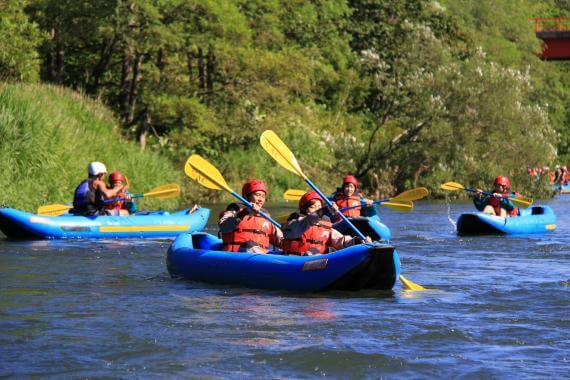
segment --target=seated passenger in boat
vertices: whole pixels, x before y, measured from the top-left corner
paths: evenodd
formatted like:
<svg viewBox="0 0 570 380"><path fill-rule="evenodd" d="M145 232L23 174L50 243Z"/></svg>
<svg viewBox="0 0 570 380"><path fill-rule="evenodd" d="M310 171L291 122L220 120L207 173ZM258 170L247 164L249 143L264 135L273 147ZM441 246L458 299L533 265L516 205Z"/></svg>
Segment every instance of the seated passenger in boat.
<svg viewBox="0 0 570 380"><path fill-rule="evenodd" d="M80 183L74 191L73 207L70 211L71 214L84 216L105 215L105 204L104 200L116 197L119 193L123 191L123 187L111 188L107 187L105 180L107 170L104 164L100 162L91 162L88 166L88 178Z"/></svg>
<svg viewBox="0 0 570 380"><path fill-rule="evenodd" d="M115 197L107 198L105 200L105 211L107 215L116 216L127 216L136 212L137 207L130 194L127 189L129 188L128 179L120 173L122 172L116 171L109 174L110 188L112 189L121 188L121 191Z"/></svg>
<svg viewBox="0 0 570 380"><path fill-rule="evenodd" d="M513 198L517 195L511 192L510 187L510 181L508 177L502 176L495 177L494 185L493 196L489 196L485 195L479 190L473 200L474 204L478 211L492 215L503 217L517 216L519 211L518 208L513 205L509 198Z"/></svg>
<svg viewBox="0 0 570 380"><path fill-rule="evenodd" d="M253 180L244 184L242 188L242 196L253 205L254 211L242 204L233 203L228 206L225 211L221 213L219 221L219 232L223 241L222 250L234 252L242 251L260 253L267 253L271 244L276 248L280 247L283 236L282 231L266 219L259 214L260 210L269 215L267 211L262 208L266 201L267 189L263 181L257 180Z"/></svg>
<svg viewBox="0 0 570 380"><path fill-rule="evenodd" d="M362 243L360 238L342 234L333 228L330 218L325 214L330 213L334 214L338 212L338 207L334 203L332 208L323 208L323 202L317 192L308 192L299 200L299 212L293 213L283 227L283 232L284 236L282 244L282 248L286 255L317 255L327 253L331 251ZM366 242L372 241L368 236Z"/></svg>
<svg viewBox="0 0 570 380"><path fill-rule="evenodd" d="M348 207L361 206L342 211L343 214L348 217L367 216L372 216L376 215L376 210L373 205L373 201L365 198L359 188L357 179L352 175L348 175L343 178L342 186L335 191L329 198L340 208L346 208ZM339 221L341 217L335 216L334 221L335 222Z"/></svg>

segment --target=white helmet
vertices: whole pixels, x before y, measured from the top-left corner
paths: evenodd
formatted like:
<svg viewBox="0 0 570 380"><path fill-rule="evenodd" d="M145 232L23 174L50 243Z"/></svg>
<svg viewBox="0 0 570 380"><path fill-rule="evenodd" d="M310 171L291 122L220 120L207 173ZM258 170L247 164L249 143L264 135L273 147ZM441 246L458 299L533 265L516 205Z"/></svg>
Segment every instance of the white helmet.
<svg viewBox="0 0 570 380"><path fill-rule="evenodd" d="M104 164L100 162L91 162L88 166L88 174L91 175L98 175L102 173L107 173L107 170Z"/></svg>

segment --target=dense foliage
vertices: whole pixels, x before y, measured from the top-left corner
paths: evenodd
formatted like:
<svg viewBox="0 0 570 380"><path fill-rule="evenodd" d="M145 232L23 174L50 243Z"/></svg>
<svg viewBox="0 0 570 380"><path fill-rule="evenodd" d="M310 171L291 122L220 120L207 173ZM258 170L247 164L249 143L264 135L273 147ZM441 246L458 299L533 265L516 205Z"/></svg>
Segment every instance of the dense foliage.
<svg viewBox="0 0 570 380"><path fill-rule="evenodd" d="M26 43L13 42L15 63L9 63L0 51L0 76L33 81L33 68L43 81L78 89L108 105L119 118L123 135L146 149L160 150L179 166L194 151L212 160L236 188L244 178L259 177L270 182L274 191L301 184L298 179L277 167L259 147L258 138L263 129L274 129L289 144L312 179L331 191L345 172L355 172L369 192L390 193L412 186L427 185L435 189L438 183L452 179L483 186L498 173L521 177L527 165L549 165L570 158L570 66L563 62L542 62L534 53L541 49L528 18L568 15L570 10L564 0L514 0L509 2L454 0L310 0L109 0L87 1L61 0L7 0L14 20L0 23L0 42L10 33ZM39 69L34 63L39 54Z"/></svg>
<svg viewBox="0 0 570 380"><path fill-rule="evenodd" d="M74 92L60 87L40 85L0 85L0 159L2 163L0 175L0 204L34 212L39 205L72 202L74 189L87 175L87 165L90 161L99 160L105 163L109 171L120 170L129 178L131 192L143 193L161 185L180 182L180 172L166 160L160 158L156 152L143 152L134 144L125 142L115 130L117 126L114 117L105 107ZM174 206L173 202L144 199L144 207Z"/></svg>

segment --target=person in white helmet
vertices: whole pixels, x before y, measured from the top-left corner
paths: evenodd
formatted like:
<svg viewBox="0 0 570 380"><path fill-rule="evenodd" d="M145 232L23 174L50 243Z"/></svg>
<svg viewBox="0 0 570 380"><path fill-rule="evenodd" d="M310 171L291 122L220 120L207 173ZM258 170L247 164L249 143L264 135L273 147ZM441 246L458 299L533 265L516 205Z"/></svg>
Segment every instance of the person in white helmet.
<svg viewBox="0 0 570 380"><path fill-rule="evenodd" d="M75 190L74 195L73 207L69 212L75 215L91 216L92 215L105 215L104 204L105 199L113 198L117 196L125 190L123 186L112 188L108 188L106 184L105 178L107 170L104 164L100 162L91 162L88 166L88 178L80 183Z"/></svg>

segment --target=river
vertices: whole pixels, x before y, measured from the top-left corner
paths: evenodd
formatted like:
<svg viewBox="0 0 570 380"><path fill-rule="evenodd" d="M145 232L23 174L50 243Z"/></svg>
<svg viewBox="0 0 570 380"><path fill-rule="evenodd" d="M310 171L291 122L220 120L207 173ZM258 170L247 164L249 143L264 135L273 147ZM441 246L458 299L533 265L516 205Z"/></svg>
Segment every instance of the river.
<svg viewBox="0 0 570 380"><path fill-rule="evenodd" d="M391 377L422 378L563 378L570 372L570 211L570 195L563 195L548 201L558 216L558 229L554 234L525 237L456 237L453 223L460 213L473 210L470 204L417 202L413 213L403 214L381 208L382 221L390 227L401 258L404 276L432 290L424 292L406 292L398 283L391 294L372 292L323 293L304 295L194 283L169 278L164 259L170 241L49 241L19 242L0 240L0 377L81 378L182 378L195 377L234 378L255 377L271 378L346 377L371 378Z"/></svg>

